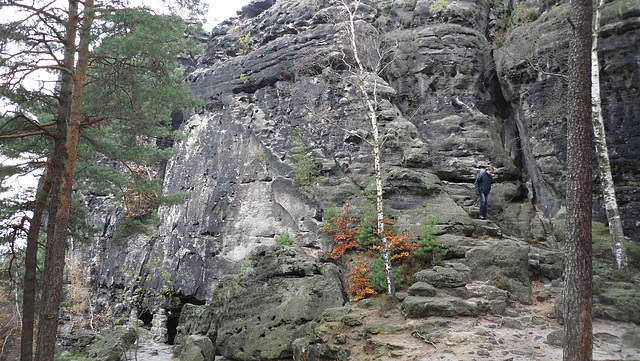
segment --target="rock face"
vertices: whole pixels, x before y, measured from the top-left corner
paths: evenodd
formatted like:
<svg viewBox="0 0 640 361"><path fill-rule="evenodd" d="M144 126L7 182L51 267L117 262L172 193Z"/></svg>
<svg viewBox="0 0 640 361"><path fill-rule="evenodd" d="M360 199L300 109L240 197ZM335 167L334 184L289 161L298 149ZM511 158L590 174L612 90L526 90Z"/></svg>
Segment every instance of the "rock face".
<svg viewBox="0 0 640 361"><path fill-rule="evenodd" d="M449 258L444 265L422 270L414 275L416 282L407 290L408 296L402 301L402 310L407 316L424 318L435 317L477 316L486 314L503 315L508 305L515 301L524 304L531 304L532 300L531 280L529 279L528 264L530 250L528 245L492 239L478 241L457 236L455 244L467 244L467 249L464 254L453 252L446 254ZM446 248L446 243L442 244Z"/></svg>
<svg viewBox="0 0 640 361"><path fill-rule="evenodd" d="M292 356L292 344L295 339L306 336L310 321L318 319L325 309L341 306L345 303L337 267L333 264L320 262L297 247L275 246L259 246L246 258L238 275L224 278L216 290L210 303L206 306L190 306L181 316L177 341L177 353L194 352L194 336L205 336L214 343L216 352L230 359L242 360L271 359L280 359Z"/></svg>
<svg viewBox="0 0 640 361"><path fill-rule="evenodd" d="M568 2L557 5L539 7L537 21L519 27L510 33L502 47L494 52L497 71L505 100L511 110L509 123L504 126L512 136L505 138L505 144L517 144L523 161L522 165L529 178L530 197L547 217L553 217L562 206L565 174L563 170L566 151L566 111L565 100L566 82L556 74L565 73L568 45L565 29L569 26L565 15L568 11ZM638 16L638 3L631 1L612 1L603 8L603 28L600 34L599 52L603 109L613 175L626 233L637 242L638 238L632 235L638 226L637 219L639 208L637 192L632 190L637 187L638 169L637 145L639 141L638 114L640 104L632 99L637 96L640 83L640 71L634 58L640 48ZM594 214L596 219L602 222L606 220L602 206L602 195L594 191ZM538 64L534 68L527 64Z"/></svg>
<svg viewBox="0 0 640 361"><path fill-rule="evenodd" d="M346 54L340 6L333 1L273 0L250 3L234 26L227 20L210 33L204 51L186 76L187 85L205 104L180 114L180 128L190 136L175 145L176 151L164 169L164 191L192 193L184 203L159 208L159 224L153 235L136 236L125 245L113 246L108 242L117 213L89 220L101 233L94 236L99 240L91 259L94 285L112 302L118 302L111 289L130 286L130 279L139 279L143 289L160 289L167 284L173 297L161 301L166 310L179 310L185 302L208 303L226 293L227 302L236 302L243 293L224 275L252 272L250 266L239 267L254 249L275 244L278 237L288 231L295 245L320 253L327 248L320 228L325 210L348 203L358 207L368 203L364 194L372 179L372 152L366 142L333 125L334 121L368 135L341 55ZM497 25L502 15L494 1L451 1L443 14L430 13L431 0L379 0L363 2L359 12L364 29L393 44L396 55L376 80L382 97L378 109L385 145L383 150L386 208L398 228L415 233L428 221L424 206L445 233L476 237L506 234L534 240L562 241L562 227L565 142L564 84L562 78L548 74L566 72L566 2L523 1L530 20L502 35ZM640 140L639 66L637 62L640 34L637 1L615 0L606 4L601 46L603 98L613 169L626 232L636 242L640 216L638 144ZM497 168L489 205L493 228L473 221L477 214L473 184L477 172L490 163ZM293 182L295 168L291 140L297 128L308 139L309 155L316 159L316 182L303 187ZM279 286L287 288L295 277L325 274L320 265L280 271ZM218 328L219 350L230 350L239 336ZM503 276L514 278L513 288L528 283L522 269ZM597 220L605 221L596 186L594 212ZM559 271L540 259L538 272ZM252 326L250 336L262 337ZM447 248L465 250L463 244Z"/></svg>

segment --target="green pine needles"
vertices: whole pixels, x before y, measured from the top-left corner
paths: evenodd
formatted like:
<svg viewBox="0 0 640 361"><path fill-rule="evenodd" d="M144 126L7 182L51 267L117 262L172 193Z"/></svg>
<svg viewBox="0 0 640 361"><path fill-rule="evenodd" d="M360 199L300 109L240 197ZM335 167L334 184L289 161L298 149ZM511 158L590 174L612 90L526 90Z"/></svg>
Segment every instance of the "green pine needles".
<svg viewBox="0 0 640 361"><path fill-rule="evenodd" d="M427 262L432 265L435 265L442 261L449 250L442 248L440 243L435 236L441 231L436 225L436 219L432 215L428 215L427 220L427 224L422 226L420 236L415 242L419 244L414 252L417 256L422 257Z"/></svg>
<svg viewBox="0 0 640 361"><path fill-rule="evenodd" d="M292 240L288 230L285 231L285 232L280 235L276 238L276 245L284 245L289 246L293 244L293 240Z"/></svg>
<svg viewBox="0 0 640 361"><path fill-rule="evenodd" d="M301 133L300 129L296 127L294 135L291 139L291 150L294 161L295 174L294 175L294 182L301 186L310 186L316 181L315 169L318 164L318 162L314 155L313 155L309 146L309 138Z"/></svg>

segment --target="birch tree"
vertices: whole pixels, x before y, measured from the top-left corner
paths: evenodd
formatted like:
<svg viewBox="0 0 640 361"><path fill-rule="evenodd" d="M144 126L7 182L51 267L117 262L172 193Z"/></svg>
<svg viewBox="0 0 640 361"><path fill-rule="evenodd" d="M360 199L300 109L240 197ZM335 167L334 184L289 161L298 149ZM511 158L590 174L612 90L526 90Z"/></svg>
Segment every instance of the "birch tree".
<svg viewBox="0 0 640 361"><path fill-rule="evenodd" d="M343 90L350 92L343 99L360 115L366 126L354 128L341 121L336 120L330 109L316 109L313 99L307 99L295 89L291 90L295 97L301 100L303 106L315 116L319 117L336 127L348 133L350 137L357 138L371 147L374 165L375 202L376 214L376 232L381 239L386 288L386 293L395 299L395 289L389 245L384 229L385 220L383 182L382 157L383 142L377 111L383 96L389 89L380 76L388 64L393 60L394 48L385 42L378 31L364 19L361 11L365 5L359 0L334 0L335 7L329 9L328 15L340 31L336 36L336 43L341 49L320 55L315 53L305 54L300 68L305 70L320 68L330 73L336 70L333 76L347 83Z"/></svg>
<svg viewBox="0 0 640 361"><path fill-rule="evenodd" d="M590 82L592 18L592 2L583 0L570 0L571 9L569 19L572 31L570 39L568 81L567 162L566 202L567 206L565 238L565 258L563 300L564 327L563 348L563 361L588 361L592 359L593 336L592 331L592 234L591 222L592 214L591 175L592 145L591 86Z"/></svg>
<svg viewBox="0 0 640 361"><path fill-rule="evenodd" d="M376 211L377 229L382 245L382 251L386 281L386 293L395 299L395 288L388 240L385 235L384 224L383 183L382 177L381 160L382 141L379 126L378 116L376 111L379 103L379 75L383 70L387 54L380 44L379 39L372 44L372 42L358 43L359 25L367 24L362 20L358 19L358 12L361 2L357 0L350 3L346 0L339 1L347 17L345 22L347 35L347 47L352 52L353 62L351 69L353 84L356 88L364 111L366 121L369 127L372 139L369 143L372 147L374 162L374 178L376 193ZM362 56L365 51L368 52L367 61L363 61Z"/></svg>
<svg viewBox="0 0 640 361"><path fill-rule="evenodd" d="M608 152L604 122L602 111L600 87L600 75L598 51L598 38L600 30L601 14L605 1L600 0L595 12L592 45L591 51L592 111L592 115L595 147L598 163L598 171L600 178L611 237L611 246L616 268L620 270L626 269L628 265L623 227L617 201Z"/></svg>

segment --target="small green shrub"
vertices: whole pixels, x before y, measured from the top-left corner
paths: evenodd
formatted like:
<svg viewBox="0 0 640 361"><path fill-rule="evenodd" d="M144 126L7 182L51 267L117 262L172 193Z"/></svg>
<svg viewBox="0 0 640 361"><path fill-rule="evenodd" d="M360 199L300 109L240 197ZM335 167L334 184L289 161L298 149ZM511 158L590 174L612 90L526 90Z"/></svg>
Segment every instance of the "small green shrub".
<svg viewBox="0 0 640 361"><path fill-rule="evenodd" d="M496 18L497 31L500 32L506 31L534 21L538 18L538 12L534 9L525 9L524 5L525 5L524 1L515 1L510 9L502 0L490 0L496 14L497 20Z"/></svg>
<svg viewBox="0 0 640 361"><path fill-rule="evenodd" d="M385 293L387 285L386 280L386 276L384 266L384 260L380 257L375 259L370 265L371 275L371 285L373 289L377 292L381 293ZM400 265L392 267L392 271L394 279L394 285L396 289L400 287L404 281L403 274L404 265Z"/></svg>
<svg viewBox="0 0 640 361"><path fill-rule="evenodd" d="M250 32L246 32L239 26L239 22L235 22L230 28L229 33L238 40L238 45L236 53L237 56L244 56L251 52L256 46L255 41Z"/></svg>
<svg viewBox="0 0 640 361"><path fill-rule="evenodd" d="M286 245L288 246L293 244L293 240L291 238L288 230L287 230L276 238L276 245Z"/></svg>
<svg viewBox="0 0 640 361"><path fill-rule="evenodd" d="M504 276L499 274L495 274L491 277L490 281L496 288L501 289L506 291L510 291L510 285L509 280Z"/></svg>
<svg viewBox="0 0 640 361"><path fill-rule="evenodd" d="M538 12L534 9L524 9L524 2L515 2L511 15L511 19L510 24L513 29L521 25L535 21L538 17Z"/></svg>
<svg viewBox="0 0 640 361"><path fill-rule="evenodd" d="M436 218L430 215L429 214L427 224L422 226L420 238L417 239L418 247L414 252L417 256L421 257L430 265L435 265L442 261L449 250L441 249L441 245L436 236L440 231L439 227L436 226Z"/></svg>
<svg viewBox="0 0 640 361"><path fill-rule="evenodd" d="M430 13L435 16L442 16L446 11L450 3L449 1L443 0L437 0L432 4L430 5L429 10Z"/></svg>
<svg viewBox="0 0 640 361"><path fill-rule="evenodd" d="M371 247L380 243L380 239L377 235L377 214L374 204L369 204L364 207L364 212L361 223L359 224L357 236L358 246L355 248L359 251L366 253L371 249Z"/></svg>
<svg viewBox="0 0 640 361"><path fill-rule="evenodd" d="M307 186L312 184L315 180L315 169L318 162L310 151L309 142L309 137L302 135L300 129L296 128L294 132L294 135L291 139L291 151L293 154L295 172L294 177L294 182L302 186Z"/></svg>
<svg viewBox="0 0 640 361"><path fill-rule="evenodd" d="M117 224L111 242L117 245L124 244L125 240L133 235L139 234L143 234L149 236L153 235L153 227L137 219L132 219L126 218Z"/></svg>
<svg viewBox="0 0 640 361"><path fill-rule="evenodd" d="M332 206L324 212L323 219L324 217L324 223L322 224L322 228L329 230L335 230L336 228L335 221L340 214L341 213L341 209L335 206ZM331 240L325 240L325 244L331 242Z"/></svg>

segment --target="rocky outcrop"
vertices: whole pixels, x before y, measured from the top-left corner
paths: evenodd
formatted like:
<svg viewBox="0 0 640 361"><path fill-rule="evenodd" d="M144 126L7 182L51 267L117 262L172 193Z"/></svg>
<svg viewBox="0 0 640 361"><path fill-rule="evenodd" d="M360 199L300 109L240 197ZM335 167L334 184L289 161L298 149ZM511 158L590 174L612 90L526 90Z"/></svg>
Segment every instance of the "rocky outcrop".
<svg viewBox="0 0 640 361"><path fill-rule="evenodd" d="M122 303L112 290L137 288L160 290L167 285L169 297L151 299L144 304L152 314L160 306L177 314L183 304L212 302L221 286L239 293L226 277L241 272L241 264L255 248L275 244L277 237L287 232L295 244L317 254L327 250L321 226L325 210L349 202L355 209L368 203L365 195L372 178L372 154L367 143L325 120L329 119L366 132L341 56L345 50L338 6L332 0L253 1L234 25L228 20L210 32L204 51L185 77L189 87L204 103L179 115L179 128L190 135L177 144L164 172L165 193L190 192L191 196L181 204L160 207L159 222L153 234L134 237L118 247L109 243L117 212L106 212L100 217L91 217L90 223L102 232L94 237L100 241L91 253L92 280L105 303ZM533 241L548 241L553 249L562 238L565 138L562 78L547 73L565 72L564 34L566 3L524 1L524 9L537 15L505 34L504 40L495 25L500 15L494 1L452 1L441 15L429 13L430 1L412 0L364 1L359 13L369 29L379 29L381 37L395 45L395 57L378 79L383 95L378 109L385 146L383 150L386 208L398 228L415 233L434 216L451 253L462 252L484 262L483 272L501 270L495 276L504 278L516 300L530 300L527 266L550 279L559 277L558 261L544 251L535 259L527 258L527 251L507 238L518 266L510 271L490 249L467 245L470 237L514 236ZM640 216L637 177L638 110L639 69L632 54L637 54L639 31L636 3L618 0L607 3L601 43L604 104L613 164L626 230L634 230ZM295 183L291 139L297 128L308 139L309 153L316 161L317 182L303 187ZM477 223L473 179L488 163L496 166L490 206L491 223ZM593 212L600 221L604 215L597 202ZM627 232L637 241L637 233Z"/></svg>
<svg viewBox="0 0 640 361"><path fill-rule="evenodd" d="M318 319L325 309L344 305L344 299L337 267L329 263L320 263L317 259L306 254L301 248L281 246L260 246L250 253L244 262L238 275L225 277L216 290L210 303L205 306L191 306L182 313L178 331L176 354L197 353L196 347L204 350L202 346L194 345L194 335L205 337L213 343L216 353L235 360L278 359L290 357L293 351L292 344L294 340L307 335L311 321Z"/></svg>
<svg viewBox="0 0 640 361"><path fill-rule="evenodd" d="M443 266L438 266L418 272L414 276L416 282L408 290L408 296L402 300L402 310L407 316L423 318L430 317L456 317L477 316L485 314L503 315L510 304L515 301L525 304L532 304L531 282L528 271L529 247L518 243L495 240L478 241L469 239L464 254L453 252L446 254L449 258ZM463 240L459 237L459 245ZM446 244L442 245L446 249Z"/></svg>
<svg viewBox="0 0 640 361"><path fill-rule="evenodd" d="M184 338L184 346L182 347L182 351L180 355L180 361L213 361L215 358L214 350L215 350L211 339L205 336L191 335Z"/></svg>
<svg viewBox="0 0 640 361"><path fill-rule="evenodd" d="M129 326L122 326L117 328L94 344L91 345L86 352L88 359L102 361L119 361L124 353L134 344L138 337L138 331L136 327L128 325Z"/></svg>

